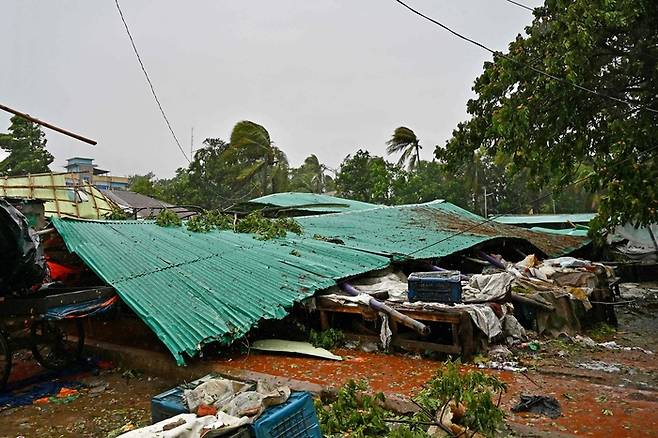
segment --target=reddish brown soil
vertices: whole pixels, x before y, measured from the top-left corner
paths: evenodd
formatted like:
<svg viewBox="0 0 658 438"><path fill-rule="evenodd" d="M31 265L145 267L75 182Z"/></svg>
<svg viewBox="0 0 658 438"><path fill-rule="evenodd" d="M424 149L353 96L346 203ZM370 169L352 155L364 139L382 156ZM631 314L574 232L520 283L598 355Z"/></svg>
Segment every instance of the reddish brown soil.
<svg viewBox="0 0 658 438"><path fill-rule="evenodd" d="M582 377L553 375L532 371L526 377L520 373L485 370L497 375L510 385L508 391L503 397L502 404L510 422L529 425L550 432L561 432L593 437L658 436L658 416L654 412L658 406L658 393L617 386L616 377L607 376L603 373L588 373L596 378L596 383ZM366 379L373 391L410 396L415 395L440 366L442 362L408 356L373 353L339 349L335 352L346 358L342 362L300 357L290 357L273 354L251 354L247 357L220 361L223 365L297 379L332 386L339 386L352 379L358 380ZM562 406L563 415L555 420L532 414L514 414L509 409L516 404L521 393L548 395L556 397ZM634 355L638 353L614 352L612 356ZM576 375L589 374L580 369ZM604 415L604 409L613 415Z"/></svg>

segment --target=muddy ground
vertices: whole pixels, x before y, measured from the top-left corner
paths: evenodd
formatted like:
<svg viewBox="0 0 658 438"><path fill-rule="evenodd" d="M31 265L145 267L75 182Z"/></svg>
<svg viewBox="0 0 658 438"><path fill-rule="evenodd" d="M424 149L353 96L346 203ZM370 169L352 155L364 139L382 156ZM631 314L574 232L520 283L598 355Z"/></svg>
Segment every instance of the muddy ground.
<svg viewBox="0 0 658 438"><path fill-rule="evenodd" d="M658 436L658 367L655 355L641 350L612 350L564 338L556 340L539 339L539 349L535 350L527 345L512 347L513 359L529 370L525 373L484 369L506 380L510 388L501 401L509 422L520 436L554 436L633 437ZM116 436L122 429L149 424L150 418L150 399L178 382L143 374L136 370L112 368L112 364L101 362L101 366L64 378L83 385L73 397L46 403L3 409L0 413L0 437L99 437ZM337 349L337 353L346 359L341 362L252 352L217 361L218 366L226 366L293 378L331 386L339 386L350 379L366 379L373 391L412 397L435 372L442 362L410 354L367 353L356 349ZM626 304L618 307L619 329L613 332L602 326L587 334L596 342L614 341L620 346L637 347L653 352L658 350L658 283L626 286L622 290ZM554 396L561 404L562 416L554 420L534 414L514 414L510 410L522 393ZM12 381L44 373L31 359L29 353L22 353L14 368Z"/></svg>

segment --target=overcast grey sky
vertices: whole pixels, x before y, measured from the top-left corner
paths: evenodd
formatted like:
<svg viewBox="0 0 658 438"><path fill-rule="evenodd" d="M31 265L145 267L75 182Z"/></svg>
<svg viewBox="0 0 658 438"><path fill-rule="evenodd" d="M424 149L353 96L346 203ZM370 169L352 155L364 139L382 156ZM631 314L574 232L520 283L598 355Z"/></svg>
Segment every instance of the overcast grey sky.
<svg viewBox="0 0 658 438"><path fill-rule="evenodd" d="M121 0L120 5L167 114L184 148L189 151L191 126L197 148L205 137L228 138L236 121L249 119L265 126L276 144L285 151L295 167L313 152L328 166L337 167L345 156L360 147L381 155L394 128L403 124L413 129L424 144L423 157L429 159L436 144L443 145L458 122L466 118L465 107L473 81L490 55L408 12L392 0L333 0L187 1ZM94 147L47 130L48 148L56 158L51 168L58 171L69 156L88 156L116 175L152 172L167 178L186 163L161 118L131 48L113 0L0 0L0 102L99 141ZM531 22L532 13L502 0L408 0L413 7L496 49L502 49ZM9 115L1 113L0 130L7 131ZM525 0L525 4L537 6L540 0Z"/></svg>

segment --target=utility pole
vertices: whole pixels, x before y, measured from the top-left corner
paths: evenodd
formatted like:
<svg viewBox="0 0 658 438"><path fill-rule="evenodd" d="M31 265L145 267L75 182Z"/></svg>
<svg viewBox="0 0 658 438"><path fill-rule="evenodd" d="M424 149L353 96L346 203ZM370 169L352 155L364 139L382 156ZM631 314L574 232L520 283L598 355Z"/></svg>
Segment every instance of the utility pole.
<svg viewBox="0 0 658 438"><path fill-rule="evenodd" d="M193 153L194 137L194 129L195 128L191 127L191 134L190 151L190 158L192 161L193 157Z"/></svg>
<svg viewBox="0 0 658 438"><path fill-rule="evenodd" d="M487 218L488 218L488 196L490 196L494 194L495 193L488 193L487 190L486 186L484 186L484 217Z"/></svg>

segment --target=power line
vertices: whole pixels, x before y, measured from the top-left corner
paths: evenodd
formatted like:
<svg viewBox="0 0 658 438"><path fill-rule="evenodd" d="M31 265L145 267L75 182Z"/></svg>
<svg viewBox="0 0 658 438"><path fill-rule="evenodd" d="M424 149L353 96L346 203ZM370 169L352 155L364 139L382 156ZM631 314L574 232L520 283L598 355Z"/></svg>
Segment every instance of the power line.
<svg viewBox="0 0 658 438"><path fill-rule="evenodd" d="M504 0L510 3L520 7L530 11L534 11L534 8L532 8L528 6L517 2L513 0Z"/></svg>
<svg viewBox="0 0 658 438"><path fill-rule="evenodd" d="M168 128L172 135L174 140L180 151L188 162L189 164L190 160L186 154L179 141L170 123L158 98L151 80L142 61L134 41L120 7L118 0L114 0L119 14L131 43L134 52L147 81L153 96Z"/></svg>
<svg viewBox="0 0 658 438"><path fill-rule="evenodd" d="M517 60L510 56L498 51L492 49L479 42L468 37L456 31L444 24L428 16L413 8L401 0L393 0L395 1L413 13L421 17L442 28L455 36L487 51L496 56L496 55L514 63L530 69L535 72L562 83L570 85L578 89L594 95L621 103L633 107L655 113L658 113L658 110L642 105L638 105L630 101L601 93L546 72L530 65Z"/></svg>
<svg viewBox="0 0 658 438"><path fill-rule="evenodd" d="M477 223L460 231L452 234L438 241L421 248L408 254L412 255L425 250L446 241L475 229L483 225L487 224L504 215L512 213L522 208L521 204L517 205L517 206L497 215L495 215L490 218L485 218L485 220ZM592 173L565 186L562 190L583 182L593 177L595 174ZM556 194L556 191L552 191L531 201L530 204L536 203L541 201ZM618 162L610 164L619 165L628 161L636 159L636 157L628 157ZM644 151L639 152L642 154L648 153L658 149L658 144Z"/></svg>

